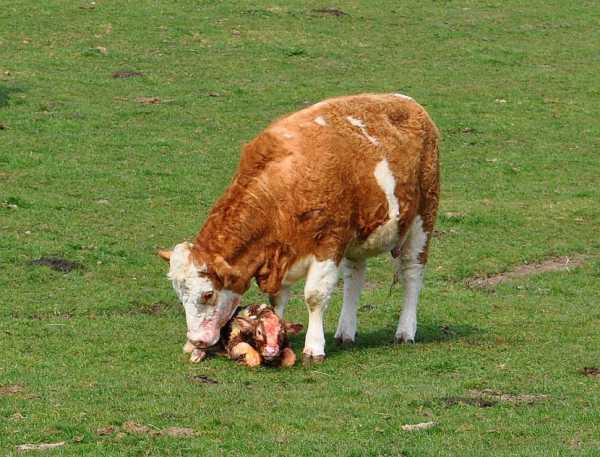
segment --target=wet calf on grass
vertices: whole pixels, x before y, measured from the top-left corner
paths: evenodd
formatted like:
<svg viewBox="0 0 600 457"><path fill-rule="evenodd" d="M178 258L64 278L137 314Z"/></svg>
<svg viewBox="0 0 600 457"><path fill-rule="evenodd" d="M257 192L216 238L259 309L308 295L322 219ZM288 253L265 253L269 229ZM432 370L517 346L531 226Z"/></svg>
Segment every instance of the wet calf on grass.
<svg viewBox="0 0 600 457"><path fill-rule="evenodd" d="M224 348L228 357L250 367L256 367L262 364L278 367L292 367L295 363L296 357L290 345L288 335L298 334L304 327L300 324L286 322L275 313L272 307L265 304L256 304L246 307L237 313L222 330L220 343L221 349ZM202 361L208 353L204 350L194 347L188 342L183 350L191 353L190 362L197 363Z"/></svg>

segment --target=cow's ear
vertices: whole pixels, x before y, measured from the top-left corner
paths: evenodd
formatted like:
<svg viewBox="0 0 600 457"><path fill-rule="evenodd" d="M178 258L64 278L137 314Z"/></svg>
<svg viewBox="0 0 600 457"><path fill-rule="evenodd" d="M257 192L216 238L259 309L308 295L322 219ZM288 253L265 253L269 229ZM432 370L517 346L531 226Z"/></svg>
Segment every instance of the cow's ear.
<svg viewBox="0 0 600 457"><path fill-rule="evenodd" d="M172 251L168 250L158 250L157 255L167 262L169 262L171 257Z"/></svg>
<svg viewBox="0 0 600 457"><path fill-rule="evenodd" d="M235 324L239 329L242 333L252 333L254 329L254 323L252 320L242 317L239 316L235 318Z"/></svg>
<svg viewBox="0 0 600 457"><path fill-rule="evenodd" d="M304 328L302 324L298 323L285 322L285 328L287 333L293 335L295 335L301 332Z"/></svg>

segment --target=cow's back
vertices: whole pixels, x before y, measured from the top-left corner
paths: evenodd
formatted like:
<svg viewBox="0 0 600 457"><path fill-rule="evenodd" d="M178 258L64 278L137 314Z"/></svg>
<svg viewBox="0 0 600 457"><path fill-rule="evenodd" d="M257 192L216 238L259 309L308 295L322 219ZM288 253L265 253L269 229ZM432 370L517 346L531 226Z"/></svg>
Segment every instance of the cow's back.
<svg viewBox="0 0 600 457"><path fill-rule="evenodd" d="M309 252L317 247L325 251L339 249L335 244L361 243L390 219L398 219L397 229L400 237L419 210L422 196L421 180L424 167L434 169L437 178L437 130L424 109L411 98L397 94L367 94L329 99L275 121L245 148L237 176L260 181L280 208L280 214L284 220L280 224L281 235L298 245L296 250Z"/></svg>

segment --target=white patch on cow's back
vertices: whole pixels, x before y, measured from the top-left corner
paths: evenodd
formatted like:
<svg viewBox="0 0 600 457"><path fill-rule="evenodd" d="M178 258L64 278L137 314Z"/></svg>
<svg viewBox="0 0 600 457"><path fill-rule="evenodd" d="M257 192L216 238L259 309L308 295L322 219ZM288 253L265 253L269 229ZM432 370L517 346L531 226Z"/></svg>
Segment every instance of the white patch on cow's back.
<svg viewBox="0 0 600 457"><path fill-rule="evenodd" d="M294 135L288 132L284 132L286 133L283 133L283 137L287 139L293 139L294 137Z"/></svg>
<svg viewBox="0 0 600 457"><path fill-rule="evenodd" d="M399 203L395 193L396 181L389 166L387 159L383 159L376 166L374 170L374 176L377 182L384 194L388 204L388 214L389 220L374 230L372 234L362 243L351 243L346 251L345 256L351 259L358 259L373 256L392 249L398 244L399 240L398 226L399 220Z"/></svg>
<svg viewBox="0 0 600 457"><path fill-rule="evenodd" d="M388 205L388 214L391 219L398 218L399 212L399 204L395 194L396 181L389 166L389 162L385 158L377 164L374 171L374 175L378 184L385 194Z"/></svg>
<svg viewBox="0 0 600 457"><path fill-rule="evenodd" d="M411 97L400 93L393 93L392 95L399 98L411 101L415 100Z"/></svg>
<svg viewBox="0 0 600 457"><path fill-rule="evenodd" d="M346 118L350 124L356 127L361 128L365 128L365 125L362 120L351 116L347 116Z"/></svg>
<svg viewBox="0 0 600 457"><path fill-rule="evenodd" d="M328 124L323 116L319 116L314 119L314 121L315 123L321 126L325 126Z"/></svg>
<svg viewBox="0 0 600 457"><path fill-rule="evenodd" d="M364 122L360 119L351 116L347 116L346 118L349 123L354 126L360 129L361 132L365 137L368 141L375 145L379 145L379 143L378 139L370 135L369 134L366 128L366 126Z"/></svg>

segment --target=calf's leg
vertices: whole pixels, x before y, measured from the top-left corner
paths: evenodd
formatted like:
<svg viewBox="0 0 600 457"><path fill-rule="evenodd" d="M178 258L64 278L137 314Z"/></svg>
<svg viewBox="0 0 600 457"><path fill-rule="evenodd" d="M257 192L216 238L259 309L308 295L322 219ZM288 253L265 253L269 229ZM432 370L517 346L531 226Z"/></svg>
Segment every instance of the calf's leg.
<svg viewBox="0 0 600 457"><path fill-rule="evenodd" d="M344 259L341 267L344 280L344 294L342 310L341 311L335 336L336 341L343 344L354 343L356 334L358 304L360 296L364 283L366 267L366 261L363 259L355 261Z"/></svg>
<svg viewBox="0 0 600 457"><path fill-rule="evenodd" d="M234 360L238 360L243 358L242 363L250 367L256 367L260 365L261 361L261 357L259 353L251 346L247 343L243 342L234 346L229 352L229 357Z"/></svg>
<svg viewBox="0 0 600 457"><path fill-rule="evenodd" d="M291 367L295 364L296 358L294 351L289 347L287 347L282 350L280 358L280 367L285 368Z"/></svg>
<svg viewBox="0 0 600 457"><path fill-rule="evenodd" d="M310 267L308 273L306 280L304 293L309 315L309 320L303 353L303 363L308 364L315 362L323 362L325 355L325 341L323 323L324 314L336 285L338 277L338 266L334 260L319 261L315 260Z"/></svg>

